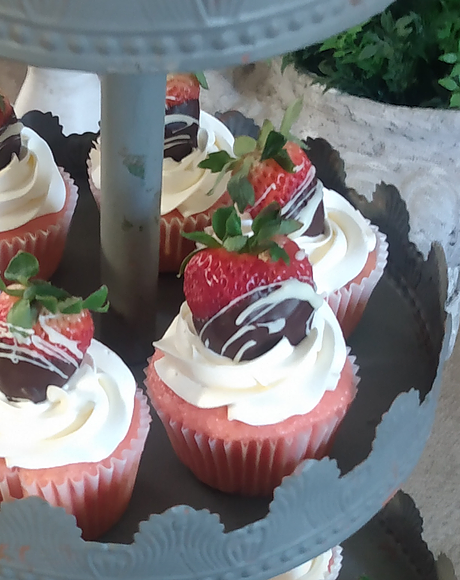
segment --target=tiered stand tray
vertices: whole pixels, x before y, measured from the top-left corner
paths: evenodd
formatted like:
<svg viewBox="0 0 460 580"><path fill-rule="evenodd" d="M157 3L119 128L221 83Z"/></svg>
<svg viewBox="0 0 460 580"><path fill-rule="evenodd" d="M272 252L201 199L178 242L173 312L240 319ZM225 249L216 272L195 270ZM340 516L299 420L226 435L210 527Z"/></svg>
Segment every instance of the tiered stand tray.
<svg viewBox="0 0 460 580"><path fill-rule="evenodd" d="M197 482L173 456L159 422L154 420L131 505L125 517L104 540L111 543L83 542L71 517L35 498L3 505L0 514L0 578L197 579L267 579L297 565L352 536L380 510L408 476L420 456L433 423L445 350L441 348L444 334L450 332L443 308L446 291L444 254L435 246L426 262L408 241L408 215L396 189L381 185L372 204L345 188L340 158L321 139L310 142L312 157L324 182L346 195L389 236L391 256L389 265L350 344L361 368L361 389L342 426L330 459L306 462L275 491L273 500L246 500L214 492ZM36 65L85 69L103 73L102 112L102 198L99 240L99 217L84 178L81 182L81 196L63 264L56 278L74 292L83 293L97 284L99 277L110 286L113 312L108 330L101 327L102 338L117 336L119 349L129 361L140 380L152 339L160 335L177 310L181 298L180 281L164 275L157 286L158 224L163 144L163 114L166 71L195 70L262 58L321 39L366 18L390 4L387 0L299 0L281 3L274 0L133 0L129 3L118 0L24 0L0 2L0 54ZM368 532L347 540L343 578L352 579L357 570L369 571L360 561L360 542L365 553L377 554L382 535L395 540L396 551L405 543L393 536L390 529L377 531L372 521ZM401 547L401 578L424 578ZM405 565L413 571L404 575Z"/></svg>

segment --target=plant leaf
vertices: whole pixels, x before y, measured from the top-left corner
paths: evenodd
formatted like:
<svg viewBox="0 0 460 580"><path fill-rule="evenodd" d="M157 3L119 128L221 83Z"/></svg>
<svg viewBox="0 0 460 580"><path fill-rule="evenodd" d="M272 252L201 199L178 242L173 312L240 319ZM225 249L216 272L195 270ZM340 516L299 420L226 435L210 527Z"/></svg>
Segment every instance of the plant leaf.
<svg viewBox="0 0 460 580"><path fill-rule="evenodd" d="M243 249L249 237L241 235L240 236L228 237L224 242L224 247L227 251L232 252L238 252Z"/></svg>
<svg viewBox="0 0 460 580"><path fill-rule="evenodd" d="M63 314L76 314L80 313L83 309L83 301L81 298L72 296L59 303L58 308L59 312Z"/></svg>
<svg viewBox="0 0 460 580"><path fill-rule="evenodd" d="M181 232L182 236L190 240L203 245L209 248L218 248L222 246L220 242L212 236L204 232L197 231L195 232Z"/></svg>
<svg viewBox="0 0 460 580"><path fill-rule="evenodd" d="M58 301L55 297L51 296L37 296L36 298L37 302L38 302L50 312L55 315L58 311Z"/></svg>
<svg viewBox="0 0 460 580"><path fill-rule="evenodd" d="M107 299L108 294L108 290L107 286L103 285L99 289L95 291L86 298L82 303L83 308L91 310L95 312L101 312L103 313L108 311L110 305Z"/></svg>
<svg viewBox="0 0 460 580"><path fill-rule="evenodd" d="M234 212L234 208L232 206L219 208L215 211L212 216L212 227L216 235L220 240L224 239L227 233L226 223L231 214Z"/></svg>
<svg viewBox="0 0 460 580"><path fill-rule="evenodd" d="M302 111L303 105L303 99L299 98L289 105L284 114L280 127L280 133L288 139L290 134L291 129L294 124L299 118Z"/></svg>
<svg viewBox="0 0 460 580"><path fill-rule="evenodd" d="M269 249L269 253L272 260L273 261L277 261L282 260L287 264L285 265L289 265L290 261L289 255L288 255L286 251L277 244L273 242Z"/></svg>
<svg viewBox="0 0 460 580"><path fill-rule="evenodd" d="M198 164L198 167L208 169L213 173L218 173L224 168L226 164L235 160L225 150L221 150L216 152L210 153L207 158L202 161Z"/></svg>
<svg viewBox="0 0 460 580"><path fill-rule="evenodd" d="M255 201L255 193L252 185L246 176L242 175L235 175L229 180L227 188L228 193L240 212L243 213L248 206L254 205Z"/></svg>
<svg viewBox="0 0 460 580"><path fill-rule="evenodd" d="M260 130L259 135L257 141L258 149L263 150L265 146L268 136L274 129L273 123L270 121L266 119L263 123L262 127Z"/></svg>
<svg viewBox="0 0 460 580"><path fill-rule="evenodd" d="M17 328L21 328L28 329L32 328L37 320L38 316L37 308L28 301L29 300L20 299L13 304L7 315L7 322Z"/></svg>
<svg viewBox="0 0 460 580"><path fill-rule="evenodd" d="M237 237L242 235L241 219L233 207L233 210L229 216L226 222L226 234L225 239L232 237Z"/></svg>
<svg viewBox="0 0 460 580"><path fill-rule="evenodd" d="M199 71L194 73L200 85L203 89L208 90L209 88L209 86L205 75L203 71Z"/></svg>
<svg viewBox="0 0 460 580"><path fill-rule="evenodd" d="M294 173L295 165L292 161L287 151L282 149L279 153L273 156L273 160L279 164L281 168L290 173Z"/></svg>
<svg viewBox="0 0 460 580"><path fill-rule="evenodd" d="M440 60L449 64L453 64L456 63L459 59L459 55L458 55L454 53L447 53L440 56L439 59Z"/></svg>
<svg viewBox="0 0 460 580"><path fill-rule="evenodd" d="M261 161L271 159L275 156L279 154L282 150L287 141L286 137L280 133L276 131L272 131L268 134L264 148L261 155Z"/></svg>
<svg viewBox="0 0 460 580"><path fill-rule="evenodd" d="M39 264L37 258L31 254L26 252L20 251L12 259L9 263L4 273L4 277L8 280L18 282L22 284L26 284L30 278L38 275L39 269Z"/></svg>
<svg viewBox="0 0 460 580"><path fill-rule="evenodd" d="M257 141L253 138L245 135L243 135L236 137L233 146L233 151L236 157L241 157L247 154L252 152L256 150L257 145Z"/></svg>

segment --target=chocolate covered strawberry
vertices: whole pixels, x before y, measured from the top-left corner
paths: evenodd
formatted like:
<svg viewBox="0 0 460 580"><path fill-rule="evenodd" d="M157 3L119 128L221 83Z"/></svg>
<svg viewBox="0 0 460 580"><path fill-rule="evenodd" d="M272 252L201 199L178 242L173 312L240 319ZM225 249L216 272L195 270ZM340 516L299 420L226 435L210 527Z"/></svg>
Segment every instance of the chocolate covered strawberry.
<svg viewBox="0 0 460 580"><path fill-rule="evenodd" d="M176 73L167 76L166 90L165 113L164 157L171 157L176 161L180 161L192 152L198 145L198 136L200 112L199 98L200 94L200 85L207 88L205 77L200 73Z"/></svg>
<svg viewBox="0 0 460 580"><path fill-rule="evenodd" d="M78 368L93 338L94 326L90 310L97 312L104 312L108 309L107 288L103 286L84 300L53 286L48 282L32 278L38 275L39 265L35 257L25 252L19 252L11 261L4 274L5 279L14 283L8 286L1 282L0 305L0 389L9 399L27 399L37 402L46 399L46 392L49 385L63 386Z"/></svg>
<svg viewBox="0 0 460 580"><path fill-rule="evenodd" d="M305 255L292 240L286 237L300 226L296 221L281 219L278 204L271 204L258 214L252 224L252 235L243 235L240 217L234 208L222 208L216 211L213 217L214 236L198 232L183 235L205 246L192 255L184 269L184 293L193 318L194 325L204 343L212 350L234 359L247 360L259 356L270 349L285 335L294 346L305 338L314 308L315 296L311 265ZM286 291L285 282L295 280Z"/></svg>
<svg viewBox="0 0 460 580"><path fill-rule="evenodd" d="M21 134L22 124L18 121L13 108L11 104L7 98L0 94L0 170L7 166L11 161L13 154L19 157L21 149Z"/></svg>
<svg viewBox="0 0 460 580"><path fill-rule="evenodd" d="M302 103L297 100L285 113L279 131L275 130L272 123L266 120L261 128L257 139L247 136L236 137L234 145L234 158L223 151L210 154L207 159L200 163L200 167L209 169L213 172L223 174L232 172L228 185L228 192L241 213L247 211L253 219L265 207L274 202L278 203L283 217L289 219L297 219L302 222L302 234L314 236L324 232L324 211L322 199L322 186L315 176L316 172L304 149L306 145L291 134L291 127L300 114Z"/></svg>

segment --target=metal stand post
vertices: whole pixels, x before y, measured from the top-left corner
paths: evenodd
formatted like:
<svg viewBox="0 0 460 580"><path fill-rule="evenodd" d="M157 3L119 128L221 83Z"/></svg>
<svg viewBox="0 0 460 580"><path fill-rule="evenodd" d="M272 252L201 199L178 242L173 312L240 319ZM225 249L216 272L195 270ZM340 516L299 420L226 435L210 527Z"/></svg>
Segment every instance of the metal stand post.
<svg viewBox="0 0 460 580"><path fill-rule="evenodd" d="M159 247L160 200L162 180L164 113L166 73L149 74L108 74L102 80L101 151L101 274L102 282L108 285L111 304L111 314L101 317L102 340L118 352L124 344L123 357L130 362L142 362L151 350L151 343L154 338Z"/></svg>

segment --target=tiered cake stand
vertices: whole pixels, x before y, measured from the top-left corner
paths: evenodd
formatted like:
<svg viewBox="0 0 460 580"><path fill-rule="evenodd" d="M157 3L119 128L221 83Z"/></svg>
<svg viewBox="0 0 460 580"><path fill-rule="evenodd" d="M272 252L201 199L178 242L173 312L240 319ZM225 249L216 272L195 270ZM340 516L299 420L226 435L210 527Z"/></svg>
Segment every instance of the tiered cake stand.
<svg viewBox="0 0 460 580"><path fill-rule="evenodd" d="M388 268L350 342L361 368L361 389L342 426L330 458L306 462L276 489L273 500L246 500L215 492L198 483L175 458L157 420L153 423L131 505L124 519L104 540L130 543L140 521L140 531L131 545L83 542L71 517L35 498L3 505L0 514L0 578L36 578L231 579L247 578L264 580L304 562L354 534L380 510L408 476L420 456L433 423L444 353L442 341L450 326L443 309L446 292L445 258L436 247L425 262L408 240L408 215L395 188L380 186L372 204L346 189L340 158L321 139L310 142L310 153L324 183L347 196L388 235L391 254ZM102 73L102 192L100 235L102 280L110 286L114 315L108 318L110 329L102 327L102 341L116 336L141 381L143 361L153 338L159 335L176 311L182 294L175 277L162 277L157 293L159 208L163 143L165 71L203 69L259 59L320 40L385 8L390 0L129 0L15 0L0 0L0 54L35 65L90 70ZM82 184L81 195L60 277L71 290L86 292L85 284L93 288L99 273L99 219L86 184ZM435 580L434 570L424 577L410 561L411 577ZM403 539L394 541L404 552ZM85 271L77 282L74 273Z"/></svg>

